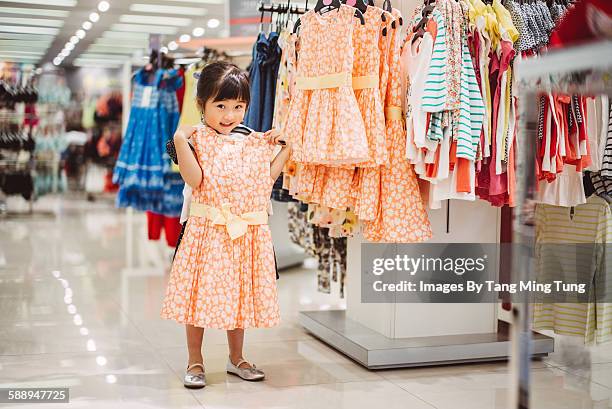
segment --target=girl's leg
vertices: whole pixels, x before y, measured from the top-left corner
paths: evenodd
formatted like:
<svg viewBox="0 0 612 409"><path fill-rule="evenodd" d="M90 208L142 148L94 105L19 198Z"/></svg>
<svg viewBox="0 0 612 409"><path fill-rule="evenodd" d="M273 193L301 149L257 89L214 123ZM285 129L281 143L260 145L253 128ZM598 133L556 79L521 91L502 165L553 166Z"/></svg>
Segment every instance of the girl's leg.
<svg viewBox="0 0 612 409"><path fill-rule="evenodd" d="M195 363L203 363L202 350L202 345L204 330L204 328L196 327L192 325L186 324L186 334L189 358L188 361L188 365L191 365ZM191 373L199 373L203 372L200 367L196 367L189 371Z"/></svg>
<svg viewBox="0 0 612 409"><path fill-rule="evenodd" d="M244 359L242 355L243 351L244 335L244 329L239 328L232 330L227 330L227 336L229 348L229 354L230 360L235 366L240 360ZM241 363L240 368L248 368L251 366L246 362L242 364Z"/></svg>

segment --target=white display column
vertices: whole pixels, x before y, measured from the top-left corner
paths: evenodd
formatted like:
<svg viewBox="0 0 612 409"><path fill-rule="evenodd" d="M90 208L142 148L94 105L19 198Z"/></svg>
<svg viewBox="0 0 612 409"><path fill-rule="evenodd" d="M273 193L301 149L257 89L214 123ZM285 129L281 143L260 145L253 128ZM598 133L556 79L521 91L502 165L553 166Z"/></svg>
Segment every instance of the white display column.
<svg viewBox="0 0 612 409"><path fill-rule="evenodd" d="M331 311L304 311L299 314L300 323L316 337L370 369L440 365L444 364L504 360L508 359L510 347L508 324L497 320L497 303L434 304L430 303L361 303L362 270L361 261L362 237L349 238L346 283L347 309ZM484 202L452 201L447 214L448 201L441 209L429 213L434 233L431 243L499 243L501 211ZM554 344L552 339L540 334L533 334L532 356L544 356L553 351ZM494 266L499 266L499 260L495 261Z"/></svg>
<svg viewBox="0 0 612 409"><path fill-rule="evenodd" d="M423 337L432 336L488 333L497 331L496 304L483 303L455 304L414 303L406 304L399 303L377 304L361 302L361 245L365 242L361 236L349 238L346 287L347 301L347 317L389 338ZM434 235L427 243L499 243L500 210L482 201L470 202L457 200L451 202L447 214L448 201L443 203L442 209L430 211L429 215ZM448 233L447 230L447 215L448 213Z"/></svg>

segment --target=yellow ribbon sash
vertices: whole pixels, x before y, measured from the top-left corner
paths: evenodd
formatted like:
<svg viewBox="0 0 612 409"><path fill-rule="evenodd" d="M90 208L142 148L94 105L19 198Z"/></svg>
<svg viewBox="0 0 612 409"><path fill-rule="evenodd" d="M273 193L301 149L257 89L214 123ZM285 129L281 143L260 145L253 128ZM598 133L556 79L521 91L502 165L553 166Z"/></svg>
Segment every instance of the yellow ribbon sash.
<svg viewBox="0 0 612 409"><path fill-rule="evenodd" d="M231 204L227 203L222 205L221 209L204 204L198 203L192 203L190 206L190 216L203 217L210 219L216 225L225 225L231 240L238 238L246 233L249 225L260 225L267 224L268 220L268 215L266 211L261 211L249 212L238 215L231 213Z"/></svg>

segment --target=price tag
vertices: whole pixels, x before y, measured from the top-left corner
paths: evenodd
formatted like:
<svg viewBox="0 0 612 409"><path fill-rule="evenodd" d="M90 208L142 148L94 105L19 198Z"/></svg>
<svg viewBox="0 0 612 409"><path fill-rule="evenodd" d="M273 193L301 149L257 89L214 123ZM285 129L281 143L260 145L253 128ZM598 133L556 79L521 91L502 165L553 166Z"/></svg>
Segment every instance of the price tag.
<svg viewBox="0 0 612 409"><path fill-rule="evenodd" d="M154 88L149 86L144 88L142 100L141 105L141 107L147 107L150 105L151 101L151 97L153 89Z"/></svg>

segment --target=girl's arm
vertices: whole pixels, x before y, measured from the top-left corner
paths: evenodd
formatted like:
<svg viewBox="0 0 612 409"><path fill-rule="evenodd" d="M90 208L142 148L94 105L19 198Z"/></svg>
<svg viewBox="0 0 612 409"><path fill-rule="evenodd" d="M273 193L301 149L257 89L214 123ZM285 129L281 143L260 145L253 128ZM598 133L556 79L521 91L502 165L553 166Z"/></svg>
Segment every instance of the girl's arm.
<svg viewBox="0 0 612 409"><path fill-rule="evenodd" d="M196 188L202 183L202 170L193 152L192 152L188 142L189 137L195 132L196 128L192 126L187 126L183 125L174 133L174 139L180 173L184 181L192 188Z"/></svg>
<svg viewBox="0 0 612 409"><path fill-rule="evenodd" d="M275 180L278 178L282 171L286 162L289 158L290 152L290 147L284 146L281 150L271 162L271 171L270 171L272 179Z"/></svg>
<svg viewBox="0 0 612 409"><path fill-rule="evenodd" d="M290 146L282 136L279 131L273 129L266 132L264 136L268 137L271 144L279 144L284 145L279 152L271 162L271 168L270 173L273 180L277 179L281 173L283 169L285 164L289 158L291 150Z"/></svg>

